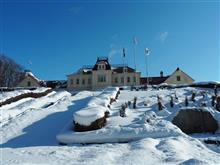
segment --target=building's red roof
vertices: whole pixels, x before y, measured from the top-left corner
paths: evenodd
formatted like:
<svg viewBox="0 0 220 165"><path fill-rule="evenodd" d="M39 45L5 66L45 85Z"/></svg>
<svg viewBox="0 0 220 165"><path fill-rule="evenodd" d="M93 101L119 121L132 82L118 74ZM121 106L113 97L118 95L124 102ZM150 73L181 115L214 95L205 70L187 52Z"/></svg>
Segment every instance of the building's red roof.
<svg viewBox="0 0 220 165"><path fill-rule="evenodd" d="M157 85L165 82L168 77L169 79L169 76L165 76L163 77L149 77L148 79L150 80L148 80L150 85ZM140 84L143 84L141 85L146 84L147 84L147 78L148 77L141 77L140 80Z"/></svg>
<svg viewBox="0 0 220 165"><path fill-rule="evenodd" d="M114 69L113 68L113 72L118 73L123 73L123 68L125 67L118 67ZM125 68L127 73L133 73L136 71L134 69L127 66Z"/></svg>

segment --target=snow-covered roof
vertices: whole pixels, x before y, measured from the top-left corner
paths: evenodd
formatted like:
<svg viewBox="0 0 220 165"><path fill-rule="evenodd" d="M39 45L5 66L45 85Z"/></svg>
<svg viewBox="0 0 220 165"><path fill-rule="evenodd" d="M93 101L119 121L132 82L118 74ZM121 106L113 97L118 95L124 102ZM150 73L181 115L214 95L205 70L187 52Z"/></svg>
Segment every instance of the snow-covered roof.
<svg viewBox="0 0 220 165"><path fill-rule="evenodd" d="M213 84L220 85L220 82L218 81L203 81L201 82L196 82L192 84L197 85L202 85Z"/></svg>
<svg viewBox="0 0 220 165"><path fill-rule="evenodd" d="M42 81L36 77L32 72L25 72L25 77L28 76L32 77L34 79L39 82Z"/></svg>

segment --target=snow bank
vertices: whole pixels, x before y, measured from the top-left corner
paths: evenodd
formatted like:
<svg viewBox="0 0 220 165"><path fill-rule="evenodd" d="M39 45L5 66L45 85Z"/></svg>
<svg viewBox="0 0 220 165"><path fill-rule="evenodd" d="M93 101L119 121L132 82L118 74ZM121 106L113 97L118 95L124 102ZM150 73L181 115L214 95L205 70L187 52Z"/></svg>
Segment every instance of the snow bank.
<svg viewBox="0 0 220 165"><path fill-rule="evenodd" d="M114 87L107 87L102 93L97 96L92 97L90 101L88 103L86 107L81 109L73 114L74 120L74 122L84 126L88 126L93 122L100 118L101 118L105 116L105 112L108 111L108 107L111 98L115 98L119 89L120 88Z"/></svg>
<svg viewBox="0 0 220 165"><path fill-rule="evenodd" d="M154 138L158 138L172 136L178 136L182 135L185 136L180 129L171 123L171 122L163 120L160 120L156 121L152 124L136 124L128 127L118 126L107 126L101 129L92 131L82 132L75 132L71 131L72 124L71 122L63 129L61 133L57 135L57 140L62 143L68 144L79 143L101 143L122 142L127 142L140 139L149 137Z"/></svg>

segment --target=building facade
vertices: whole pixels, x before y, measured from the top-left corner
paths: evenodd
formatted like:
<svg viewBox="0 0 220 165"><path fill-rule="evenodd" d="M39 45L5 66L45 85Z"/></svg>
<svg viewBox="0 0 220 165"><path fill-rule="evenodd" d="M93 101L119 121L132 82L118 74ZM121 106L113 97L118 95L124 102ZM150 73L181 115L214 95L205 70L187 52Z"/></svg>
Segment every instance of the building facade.
<svg viewBox="0 0 220 165"><path fill-rule="evenodd" d="M177 68L171 75L165 76L163 75L163 71L160 72L160 76L158 77L148 77L149 86L150 85L158 85L163 83L170 84L177 84L175 85L182 84L192 84L194 81L194 79L192 78L187 74L179 68ZM147 77L142 77L141 80L140 79L142 85L147 84Z"/></svg>
<svg viewBox="0 0 220 165"><path fill-rule="evenodd" d="M75 73L68 75L67 76L67 88L70 89L81 90L85 89L90 90L102 88L109 86L125 86L140 85L140 72L136 72L133 68L127 66L119 65L110 65L107 57L98 57L96 62L94 66L90 67L84 67L80 69Z"/></svg>

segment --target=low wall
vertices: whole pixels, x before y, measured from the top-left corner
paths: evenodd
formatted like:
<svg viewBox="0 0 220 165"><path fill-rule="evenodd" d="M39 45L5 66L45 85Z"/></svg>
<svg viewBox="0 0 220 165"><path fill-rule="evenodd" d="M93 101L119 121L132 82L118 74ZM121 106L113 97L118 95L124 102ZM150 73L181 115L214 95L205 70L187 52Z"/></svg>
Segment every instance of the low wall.
<svg viewBox="0 0 220 165"><path fill-rule="evenodd" d="M99 118L94 121L89 125L88 126L80 124L81 123L77 123L75 119L74 120L73 122L74 126L73 130L76 132L80 132L89 131L100 129L105 126L107 121L105 121L107 120L105 119L109 117L110 112L108 110L104 112L104 116L100 118ZM119 93L120 95L120 90L118 90L115 95L114 97L109 96L109 102L108 106L110 109L110 104L111 104L118 99ZM103 105L99 105L102 107L103 107ZM98 106L95 108L99 108Z"/></svg>
<svg viewBox="0 0 220 165"><path fill-rule="evenodd" d="M43 92L37 93L33 93L33 92L21 94L14 97L12 97L2 102L0 102L0 107L4 105L12 103L20 100L26 98L30 97L35 98L37 98L45 96L51 92L52 92L52 89L49 89Z"/></svg>
<svg viewBox="0 0 220 165"><path fill-rule="evenodd" d="M92 124L88 126L84 126L77 123L73 123L75 124L74 131L79 132L89 131L94 130L100 129L105 126L106 122L106 116L102 117L104 118L100 118L95 121L91 123Z"/></svg>

